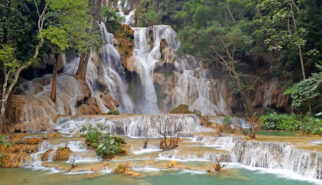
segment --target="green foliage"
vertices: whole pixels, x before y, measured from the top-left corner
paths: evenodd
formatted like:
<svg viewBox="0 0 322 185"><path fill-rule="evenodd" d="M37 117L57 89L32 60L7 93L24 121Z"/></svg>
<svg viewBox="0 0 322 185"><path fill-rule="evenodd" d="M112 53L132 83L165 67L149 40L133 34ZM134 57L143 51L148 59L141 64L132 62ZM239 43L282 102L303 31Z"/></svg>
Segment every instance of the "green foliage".
<svg viewBox="0 0 322 185"><path fill-rule="evenodd" d="M307 32L304 27L294 27L293 17L296 18L301 15L301 9L295 7L295 6L291 1L287 0L272 0L268 1L260 1L260 3L256 2L255 6L258 12L254 19L253 23L258 29L254 32L255 36L260 38L264 40L264 42L268 47L268 51L280 51L283 49L289 49L299 47L304 47L306 43L306 40L304 40L304 36ZM297 1L297 6L302 7L305 1Z"/></svg>
<svg viewBox="0 0 322 185"><path fill-rule="evenodd" d="M38 33L38 28L37 26L38 22L38 18L37 11L35 11L35 6L33 1L11 0L7 2L3 1L2 0L0 8L0 46L5 44L15 49L15 56L18 61L22 62L28 61L33 54L31 51L33 50L38 41L37 35ZM34 1L42 8L41 3L39 0Z"/></svg>
<svg viewBox="0 0 322 185"><path fill-rule="evenodd" d="M55 23L43 31L40 36L45 38L49 40L54 47L57 46L56 52L60 53L65 51L67 48L71 48L76 49L80 52L86 51L90 48L94 48L101 44L97 40L100 33L94 32L90 32L91 22L91 18L88 12L88 0L76 0L72 1L66 0L54 0L49 2L49 8L55 15L59 19L56 19Z"/></svg>
<svg viewBox="0 0 322 185"><path fill-rule="evenodd" d="M49 40L50 40L51 43L55 45L62 51L67 50L65 49L69 47L68 42L68 35L65 30L58 27L49 27L49 28L45 30L41 33L40 37L43 37Z"/></svg>
<svg viewBox="0 0 322 185"><path fill-rule="evenodd" d="M115 109L117 110L112 110L108 112L108 115L119 115L120 114L119 110Z"/></svg>
<svg viewBox="0 0 322 185"><path fill-rule="evenodd" d="M111 136L111 133L103 133L97 128L95 128L89 127L85 136L86 142L86 144L90 147L95 149L96 151L100 156L108 158L118 154L122 154L126 153L124 149L122 148L122 144L125 144L125 141L123 137L115 137Z"/></svg>
<svg viewBox="0 0 322 185"><path fill-rule="evenodd" d="M149 10L142 16L140 21L143 22L140 24L145 25L149 25L149 26L157 24L159 22L157 13L153 10Z"/></svg>
<svg viewBox="0 0 322 185"><path fill-rule="evenodd" d="M102 14L105 18L106 17L107 22L111 22L115 21L120 22L121 20L120 16L113 10L108 8L105 6L103 6L102 9Z"/></svg>
<svg viewBox="0 0 322 185"><path fill-rule="evenodd" d="M5 45L1 45L0 50L0 62L2 63L3 67L7 68L13 71L14 71L21 66L21 64L16 58L15 53L16 53L15 49L8 45L4 44Z"/></svg>
<svg viewBox="0 0 322 185"><path fill-rule="evenodd" d="M303 133L321 135L322 133L322 119L313 117L314 116L308 115L284 114L278 114L274 112L266 115L262 115L260 118L260 123L263 129L272 130L281 130L294 131L301 130Z"/></svg>
<svg viewBox="0 0 322 185"><path fill-rule="evenodd" d="M174 27L176 27L181 24L181 20L177 20L174 16L178 10L181 10L185 2L190 1L188 0L165 0L167 1L161 0L140 0L136 9L136 14L137 26L145 26L145 27L157 24L164 24L171 25Z"/></svg>
<svg viewBox="0 0 322 185"><path fill-rule="evenodd" d="M231 118L230 116L225 116L224 119L224 125L227 126L231 126L232 125Z"/></svg>
<svg viewBox="0 0 322 185"><path fill-rule="evenodd" d="M293 102L292 101L292 106L296 108L305 105L311 104L313 105L316 101L316 103L321 104L322 89L322 72L318 73L314 73L309 79L303 80L295 84L289 88L285 91L285 94L290 94L292 98Z"/></svg>

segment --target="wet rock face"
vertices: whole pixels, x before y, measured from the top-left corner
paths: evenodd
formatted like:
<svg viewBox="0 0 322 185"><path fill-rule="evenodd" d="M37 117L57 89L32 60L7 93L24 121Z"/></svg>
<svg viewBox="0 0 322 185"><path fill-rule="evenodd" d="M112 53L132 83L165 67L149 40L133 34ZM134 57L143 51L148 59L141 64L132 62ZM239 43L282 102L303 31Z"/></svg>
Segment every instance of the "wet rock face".
<svg viewBox="0 0 322 185"><path fill-rule="evenodd" d="M134 32L129 25L122 24L116 23L112 23L117 25L113 27L116 27L116 29L110 27L109 23L106 24L106 25L109 32L111 32L114 36L114 46L116 47L120 54L122 63L127 70L132 71L132 67L131 67L133 62L131 58L133 54L134 42Z"/></svg>
<svg viewBox="0 0 322 185"><path fill-rule="evenodd" d="M11 96L8 102L6 113L9 125L9 132L32 132L47 131L52 129L54 121L58 116L67 115L96 114L100 114L101 112L96 99L91 97L91 92L86 81L77 80L73 77L68 75L63 75L58 77L57 84L57 101L53 102L50 97L51 85L51 76L47 76L22 83L18 88L20 95ZM103 94L102 97L104 106L115 109L119 104L107 94Z"/></svg>
<svg viewBox="0 0 322 185"><path fill-rule="evenodd" d="M43 140L39 138L35 138L23 139L24 135L18 136L20 135L12 135L11 137L6 140L7 145L9 146L0 145L0 166L2 167L9 168L13 168L22 167L29 156L34 153L38 152L38 150L39 146L42 141ZM7 144L10 143L12 144Z"/></svg>
<svg viewBox="0 0 322 185"><path fill-rule="evenodd" d="M273 79L271 80L266 82L262 81L258 83L257 82L257 87L255 93L253 101L253 107L258 107L275 108L280 110L283 112L291 112L291 103L290 96L284 94L285 89L281 87L279 87L277 79Z"/></svg>

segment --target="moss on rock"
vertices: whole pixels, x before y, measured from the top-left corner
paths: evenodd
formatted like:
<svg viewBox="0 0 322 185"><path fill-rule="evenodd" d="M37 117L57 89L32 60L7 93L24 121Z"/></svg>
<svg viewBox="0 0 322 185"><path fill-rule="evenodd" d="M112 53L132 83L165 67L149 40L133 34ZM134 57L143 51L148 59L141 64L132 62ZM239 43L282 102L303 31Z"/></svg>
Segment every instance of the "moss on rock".
<svg viewBox="0 0 322 185"><path fill-rule="evenodd" d="M115 39L114 43L120 54L122 58L122 62L125 67L129 64L127 64L129 58L133 55L134 43L134 32L129 25L121 24L118 22L112 21L114 22L107 22L106 25L107 28L109 32L110 32L114 35Z"/></svg>

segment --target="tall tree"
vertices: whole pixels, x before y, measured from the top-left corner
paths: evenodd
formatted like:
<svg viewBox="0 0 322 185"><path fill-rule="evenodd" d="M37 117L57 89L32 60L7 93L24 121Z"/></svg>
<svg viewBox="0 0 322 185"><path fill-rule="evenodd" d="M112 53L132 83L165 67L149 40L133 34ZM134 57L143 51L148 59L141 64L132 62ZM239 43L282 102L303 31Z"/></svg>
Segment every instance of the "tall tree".
<svg viewBox="0 0 322 185"><path fill-rule="evenodd" d="M21 27L17 26L13 28L9 27L14 25L11 19L5 20L3 21L9 21L3 23L2 26L1 34L3 38L0 53L2 53L0 58L1 66L1 70L3 74L3 80L1 100L0 119L0 132L4 132L5 118L6 106L9 96L18 80L20 73L25 69L35 62L36 62L40 51L40 49L43 45L45 40L41 35L44 30L45 21L50 17L49 11L49 7L50 0L47 0L41 3L35 0L33 1L24 2L16 1L7 1L1 5L1 9L3 9L11 14L15 17L20 17L20 21L21 20L31 21L32 23L37 25L37 32L38 42L32 47L32 51L28 51L34 54L28 58L20 60L16 58L15 52L24 52L18 51L15 47L17 42L10 39L17 39L23 36L22 34L16 38L11 38L10 35L16 35L21 31ZM34 7L37 11L38 18L34 19L30 18L30 15L25 16L20 12L20 8L25 7L27 3L29 5L34 4Z"/></svg>
<svg viewBox="0 0 322 185"><path fill-rule="evenodd" d="M2 42L0 53L1 70L4 75L3 79L0 124L0 129L3 133L5 126L5 114L7 101L14 87L18 80L20 73L38 60L39 53L45 41L49 41L53 47L56 55L58 56L68 48L73 48L79 51L83 51L90 44L98 42L92 37L94 36L84 31L90 28L90 23L88 13L88 0L75 0L71 1L67 0L33 0L25 1L11 0L1 4L1 9L8 11L15 17L19 16L20 20L27 21L29 25L36 25L34 31L36 33L31 40L36 40L27 51L23 51L17 44L17 40L23 39L23 35L18 36L18 34L23 28L19 27L19 21L15 26L15 22L10 19L4 21L1 25L1 36ZM27 57L17 57L16 53L30 53L31 51L34 55ZM23 8L30 7L36 14L36 18L31 12L23 13ZM9 37L12 35L17 35L16 37Z"/></svg>
<svg viewBox="0 0 322 185"><path fill-rule="evenodd" d="M89 6L91 17L91 26L87 31L88 33L93 35L96 36L96 39L90 39L93 41L98 40L97 33L99 33L99 24L102 20L101 15L101 9L102 1L100 0L89 0ZM93 42L88 44L88 47L82 48L80 50L81 54L80 55L80 60L77 72L76 73L76 78L83 80L85 80L86 79L86 75L87 67L89 61L91 49L97 49L97 47L101 45L100 44L99 42Z"/></svg>
<svg viewBox="0 0 322 185"><path fill-rule="evenodd" d="M260 0L259 2L255 1L253 2L256 9L257 13L253 22L257 30L256 29L255 34L260 40L264 40L264 42L268 47L268 51L273 52L279 52L282 50L293 50L297 52L300 63L301 69L302 77L305 81L307 75L306 74L303 48L305 47L306 43L305 35L308 33L304 26L300 23L299 18L303 15L304 11L305 1L285 0Z"/></svg>
<svg viewBox="0 0 322 185"><path fill-rule="evenodd" d="M242 132L248 135L252 138L255 138L256 132L256 124L252 119L254 114L254 110L252 106L249 94L249 87L246 81L241 78L246 75L241 72L238 67L242 62L242 58L239 56L246 55L247 47L252 43L252 39L244 33L242 29L248 23L241 19L241 13L243 12L234 11L235 8L239 8L245 6L246 1L239 0L229 1L215 0L195 0L186 3L182 11L178 12L177 17L178 19L182 19L184 23L183 27L179 32L179 37L183 42L179 52L193 54L209 64L217 63L227 72L236 85L238 91L243 99L246 115L250 122L250 127L248 131L241 127Z"/></svg>

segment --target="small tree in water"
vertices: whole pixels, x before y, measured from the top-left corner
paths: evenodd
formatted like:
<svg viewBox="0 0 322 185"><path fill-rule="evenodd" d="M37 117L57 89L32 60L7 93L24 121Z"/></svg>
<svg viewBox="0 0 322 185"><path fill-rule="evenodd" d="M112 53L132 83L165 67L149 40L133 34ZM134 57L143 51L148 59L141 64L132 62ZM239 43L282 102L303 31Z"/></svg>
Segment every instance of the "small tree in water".
<svg viewBox="0 0 322 185"><path fill-rule="evenodd" d="M178 147L180 139L178 137L178 131L179 133L182 129L182 127L176 127L174 131L172 132L177 133L177 137L175 139L174 137L168 138L166 137L168 136L170 132L169 128L171 127L171 124L175 124L169 119L171 118L165 118L165 122L163 125L160 123L157 128L158 129L158 133L163 137L163 141L162 139L160 143L160 148L164 150L164 151L171 150L177 147Z"/></svg>

